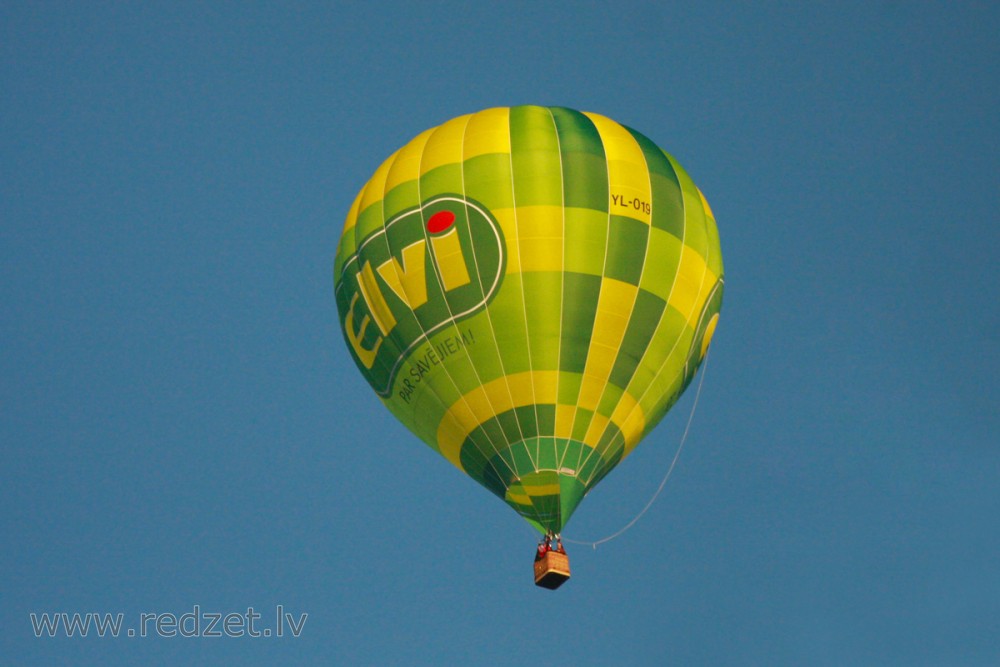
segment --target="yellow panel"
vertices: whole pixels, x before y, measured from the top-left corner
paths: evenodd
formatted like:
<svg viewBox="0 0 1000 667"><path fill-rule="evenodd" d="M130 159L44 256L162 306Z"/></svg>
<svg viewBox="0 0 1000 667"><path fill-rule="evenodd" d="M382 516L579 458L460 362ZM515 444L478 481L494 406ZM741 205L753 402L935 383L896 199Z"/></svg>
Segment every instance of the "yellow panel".
<svg viewBox="0 0 1000 667"><path fill-rule="evenodd" d="M605 277L602 283L602 294L607 289L607 296L599 302L599 309L615 320L622 333L627 324L627 320L631 318L638 289L632 284ZM626 322L620 322L623 318Z"/></svg>
<svg viewBox="0 0 1000 667"><path fill-rule="evenodd" d="M537 372L524 372L512 374L507 376L509 382L510 390L514 397L514 408L534 403L547 404L554 404L556 400L557 371L539 371Z"/></svg>
<svg viewBox="0 0 1000 667"><path fill-rule="evenodd" d="M638 444L642 436L646 425L644 415L640 407L637 406L635 410L629 413L621 427L625 440L625 446L623 456L630 454Z"/></svg>
<svg viewBox="0 0 1000 667"><path fill-rule="evenodd" d="M588 410L595 410L603 393L619 350L635 300L638 288L628 283L605 277L602 281L593 330L578 401L580 406Z"/></svg>
<svg viewBox="0 0 1000 667"><path fill-rule="evenodd" d="M705 284L714 285L717 277L709 270L705 261L702 256L688 246L682 246L680 265L668 303L672 307L685 316L691 326L695 327L701 311L700 302L704 300Z"/></svg>
<svg viewBox="0 0 1000 667"><path fill-rule="evenodd" d="M617 350L620 344L622 336L627 327L629 318L606 310L598 310L595 319L594 327L591 339L591 343L611 348L613 352Z"/></svg>
<svg viewBox="0 0 1000 667"><path fill-rule="evenodd" d="M594 334L601 326L611 328L612 337L615 341L620 341L623 334L633 307L638 289L638 287L629 283L606 277L602 280L595 319Z"/></svg>
<svg viewBox="0 0 1000 667"><path fill-rule="evenodd" d="M384 197L386 179L390 169L400 151L396 151L386 160L379 167L365 186L361 203L359 207L359 214L364 211L371 205L380 201Z"/></svg>
<svg viewBox="0 0 1000 667"><path fill-rule="evenodd" d="M690 324L695 315L695 306L700 286L700 276L691 275L691 271L683 271L683 264L682 271L678 273L670 296L669 305L673 307L684 316Z"/></svg>
<svg viewBox="0 0 1000 667"><path fill-rule="evenodd" d="M704 358L715 332L719 317L719 313L714 313L705 329L700 350L700 358Z"/></svg>
<svg viewBox="0 0 1000 667"><path fill-rule="evenodd" d="M564 226L564 209L560 206L542 205L540 206L521 206L516 208L517 222L522 241L529 239L548 238L562 239Z"/></svg>
<svg viewBox="0 0 1000 667"><path fill-rule="evenodd" d="M394 162L389 169L384 188L383 194L402 184L415 179L419 177L421 158L425 144L435 129L430 129L421 133L398 151Z"/></svg>
<svg viewBox="0 0 1000 667"><path fill-rule="evenodd" d="M706 215L710 218L714 219L715 217L711 209L707 200L699 188L698 192L700 196L703 207Z"/></svg>
<svg viewBox="0 0 1000 667"><path fill-rule="evenodd" d="M585 377L602 377L601 384L605 384L613 368L618 352L618 347L607 346L592 340L590 348L588 352L589 356L585 372Z"/></svg>
<svg viewBox="0 0 1000 667"><path fill-rule="evenodd" d="M557 400L558 372L536 372L531 374L532 389L535 397L535 402L541 404L555 404Z"/></svg>
<svg viewBox="0 0 1000 667"><path fill-rule="evenodd" d="M575 414L575 407L573 406L560 404L556 406L555 425L555 431L554 436L562 438L571 438L573 422Z"/></svg>
<svg viewBox="0 0 1000 667"><path fill-rule="evenodd" d="M465 131L470 115L465 115L451 120L436 128L424 147L420 171L421 176L438 167L448 164L460 163L463 159L463 143Z"/></svg>
<svg viewBox="0 0 1000 667"><path fill-rule="evenodd" d="M651 219L651 189L648 169L642 149L630 132L616 122L598 114L586 113L585 115L592 120L603 142L608 165L610 208L610 214L625 215L650 224Z"/></svg>
<svg viewBox="0 0 1000 667"><path fill-rule="evenodd" d="M534 239L528 242L522 239L520 251L520 268L522 272L562 272L562 239Z"/></svg>
<svg viewBox="0 0 1000 667"><path fill-rule="evenodd" d="M614 357L625 333L636 296L638 288L628 283L605 277L602 281L591 339L591 350L588 354L587 368L591 367L591 359L600 360L600 352L595 354L595 348L609 347Z"/></svg>
<svg viewBox="0 0 1000 667"><path fill-rule="evenodd" d="M438 447L442 443L457 443L448 450L453 451L453 455L445 454L444 450L440 450L443 456L457 468L464 471L460 463L458 452L469 432L475 428L467 429L458 419L456 414L466 407L460 400L447 411L438 426L437 435Z"/></svg>
<svg viewBox="0 0 1000 667"><path fill-rule="evenodd" d="M612 415L612 420L616 423L625 423L625 420L637 405L635 399L627 392L624 391Z"/></svg>
<svg viewBox="0 0 1000 667"><path fill-rule="evenodd" d="M611 421L619 426L625 440L625 456L638 444L645 426L645 419L642 411L630 393L624 391L612 415Z"/></svg>
<svg viewBox="0 0 1000 667"><path fill-rule="evenodd" d="M521 271L561 272L563 268L563 208L558 206L526 206L515 209L519 237L518 241L520 256Z"/></svg>
<svg viewBox="0 0 1000 667"><path fill-rule="evenodd" d="M603 392L604 388L607 382L607 375L597 375L585 373L582 380L579 394L577 399L577 403L580 408L591 411L595 411Z"/></svg>
<svg viewBox="0 0 1000 667"><path fill-rule="evenodd" d="M476 113L470 118L465 134L463 158L467 160L480 155L495 153L510 153L509 108L493 108Z"/></svg>
<svg viewBox="0 0 1000 667"><path fill-rule="evenodd" d="M523 480L522 481L522 486L529 495L532 496L559 495L561 490L559 483L537 484L532 484Z"/></svg>
<svg viewBox="0 0 1000 667"><path fill-rule="evenodd" d="M363 187L358 193L351 207L346 219L342 236L345 235L355 227L360 210L361 203L365 190Z"/></svg>

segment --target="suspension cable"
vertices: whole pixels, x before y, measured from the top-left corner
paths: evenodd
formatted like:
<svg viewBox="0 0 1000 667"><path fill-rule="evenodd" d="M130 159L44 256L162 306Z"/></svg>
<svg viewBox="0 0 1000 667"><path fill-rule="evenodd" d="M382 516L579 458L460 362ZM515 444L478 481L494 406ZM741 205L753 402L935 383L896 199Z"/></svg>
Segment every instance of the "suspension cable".
<svg viewBox="0 0 1000 667"><path fill-rule="evenodd" d="M595 541L580 541L569 539L564 537L563 540L569 543L592 546L595 551L598 545L611 541L624 533L637 523L642 516L650 509L664 488L676 465L687 438L697 407L706 373L708 360L708 354L706 354L701 367L700 377L693 404L681 439L672 461L661 482L653 495L639 513L623 527L611 535Z"/></svg>

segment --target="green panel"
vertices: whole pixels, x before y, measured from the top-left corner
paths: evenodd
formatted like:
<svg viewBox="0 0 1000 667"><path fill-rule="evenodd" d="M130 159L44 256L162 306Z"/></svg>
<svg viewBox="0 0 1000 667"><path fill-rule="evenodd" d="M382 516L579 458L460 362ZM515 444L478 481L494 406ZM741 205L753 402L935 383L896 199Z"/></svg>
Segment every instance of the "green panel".
<svg viewBox="0 0 1000 667"><path fill-rule="evenodd" d="M382 215L385 221L395 217L401 213L417 206L422 199L429 199L430 193L419 193L418 188L418 181L414 179L396 186L386 193L382 201ZM363 230L359 227L362 232L367 234L367 230Z"/></svg>
<svg viewBox="0 0 1000 667"><path fill-rule="evenodd" d="M522 441L525 436L515 411L506 411L497 416L497 420L503 434L503 442L510 443L516 443Z"/></svg>
<svg viewBox="0 0 1000 667"><path fill-rule="evenodd" d="M513 410L521 427L521 440L527 440L540 435L539 428L539 423L537 417L537 406L533 404L531 405L518 407Z"/></svg>
<svg viewBox="0 0 1000 667"><path fill-rule="evenodd" d="M362 240L377 230L381 229L384 225L382 201L378 201L365 209L359 214L354 230L354 234L355 240L354 244L355 250Z"/></svg>
<svg viewBox="0 0 1000 667"><path fill-rule="evenodd" d="M524 316L524 304L520 284L522 274L510 274L505 277L503 287L489 306L490 319L493 325L495 339L500 353L504 370L506 374L530 370L527 333Z"/></svg>
<svg viewBox="0 0 1000 667"><path fill-rule="evenodd" d="M481 384L478 365L478 350L474 347L476 342L471 329L459 325L459 327L447 327L429 339L424 345L417 348L411 355L408 360L411 367L418 365L433 372L442 367L454 382L460 394L464 395Z"/></svg>
<svg viewBox="0 0 1000 667"><path fill-rule="evenodd" d="M659 323L650 342L647 347L641 363L655 369L658 376L670 353L675 353L678 346L678 342L686 331L690 331L686 318L675 309L669 306L664 309ZM644 396L642 409L646 410L646 401L654 399L647 390L648 385L639 385L637 381L640 375L636 372L626 390L634 397Z"/></svg>
<svg viewBox="0 0 1000 667"><path fill-rule="evenodd" d="M653 414L660 412L656 404L668 399L671 385L682 378L685 361L693 336L693 331L687 324L686 318L673 308L668 306L665 310L661 325L647 351L654 366L659 369L655 378L644 393L637 393L638 389L628 388L632 396L643 396L639 403L647 417L647 425L651 422Z"/></svg>
<svg viewBox="0 0 1000 667"><path fill-rule="evenodd" d="M606 213L577 208L566 208L564 212L565 226L565 239L564 243L565 261L564 269L568 272L583 273L598 276L603 276L608 238L608 217Z"/></svg>
<svg viewBox="0 0 1000 667"><path fill-rule="evenodd" d="M650 228L648 255L645 268L639 284L642 289L651 292L665 301L669 299L671 288L675 279L681 255L681 243L676 237L660 229Z"/></svg>
<svg viewBox="0 0 1000 667"><path fill-rule="evenodd" d="M705 220L706 224L706 232L709 250L709 256L707 259L709 269L717 276L721 277L724 273L724 267L720 247L719 234L716 222L714 218L710 216L706 216Z"/></svg>
<svg viewBox="0 0 1000 667"><path fill-rule="evenodd" d="M683 234L684 218L683 202L679 187L676 182L660 175L655 174L651 176L652 198L652 205L651 226L681 238Z"/></svg>
<svg viewBox="0 0 1000 667"><path fill-rule="evenodd" d="M460 323L459 328L462 335L471 339L470 352L473 358L477 374L482 385L504 375L498 350L498 345L494 338L493 328L488 318L488 313L483 311Z"/></svg>
<svg viewBox="0 0 1000 667"><path fill-rule="evenodd" d="M581 452L579 457L574 461L568 459L565 465L575 470L577 477L589 488L591 488L597 483L592 480L604 469L609 465L609 460L607 457L613 456L606 451L592 449L588 447L584 447ZM615 428L613 433L620 436L620 432Z"/></svg>
<svg viewBox="0 0 1000 667"><path fill-rule="evenodd" d="M580 373L562 372L559 377L557 400L558 404L563 405L575 405L578 397L582 381L582 376ZM565 347L566 342L564 338L563 345Z"/></svg>
<svg viewBox="0 0 1000 667"><path fill-rule="evenodd" d="M489 467L493 466L497 468L496 472L502 473L506 469L512 477L513 470L508 463L497 457L498 453L506 451L510 443L506 437L498 419L492 417L482 424L469 435L460 452L461 461L464 469L472 476L477 479L490 472ZM501 476L501 496L510 476ZM476 455L486 455L477 463L468 458ZM470 442L488 444L470 449Z"/></svg>
<svg viewBox="0 0 1000 667"><path fill-rule="evenodd" d="M553 437L540 436L535 438L536 452L535 459L536 469L540 470L547 469L556 469L558 466L559 456L559 452L555 446L557 439ZM540 414L544 409L544 412L552 417L551 424L554 424L555 405L539 405ZM540 432L547 432L551 433L551 430L540 429Z"/></svg>
<svg viewBox="0 0 1000 667"><path fill-rule="evenodd" d="M477 482L502 499L506 488L503 480L510 478L513 474L502 458L491 455L487 447L478 446L471 436L463 443L461 462L466 474Z"/></svg>
<svg viewBox="0 0 1000 667"><path fill-rule="evenodd" d="M614 452L616 449L624 447L624 438L620 432L615 429L608 428L603 433L598 443L597 450L602 453L602 458L608 459L607 452Z"/></svg>
<svg viewBox="0 0 1000 667"><path fill-rule="evenodd" d="M583 448L575 463L576 476L590 489L596 484L592 480L600 471L608 466L608 462L603 459L600 454L589 448Z"/></svg>
<svg viewBox="0 0 1000 667"><path fill-rule="evenodd" d="M464 174L464 194L468 197L477 201L484 205L487 209L494 210L506 209L514 206L511 178L510 155L506 153L499 153L478 156L466 160L462 163Z"/></svg>
<svg viewBox="0 0 1000 667"><path fill-rule="evenodd" d="M572 429L572 438L576 440L583 441L594 413L590 410L578 407L577 408Z"/></svg>
<svg viewBox="0 0 1000 667"><path fill-rule="evenodd" d="M555 406L550 404L540 404L535 406L536 410L535 416L537 423L537 432L542 435L554 433L555 427Z"/></svg>
<svg viewBox="0 0 1000 667"><path fill-rule="evenodd" d="M580 473L581 480L584 480L588 488L592 488L597 485L600 481L618 465L624 453L624 449L620 447L615 450L603 453L605 454L599 457L595 456L594 459L592 476L585 476L583 472Z"/></svg>
<svg viewBox="0 0 1000 667"><path fill-rule="evenodd" d="M534 272L522 274L524 294L532 366L534 370L555 370L559 368L561 333L562 290L563 274L550 272Z"/></svg>
<svg viewBox="0 0 1000 667"><path fill-rule="evenodd" d="M607 276L634 285L639 285L640 280L646 255L646 246L650 229L648 225L632 218L614 215L611 219L607 258L605 271Z"/></svg>
<svg viewBox="0 0 1000 667"><path fill-rule="evenodd" d="M565 206L591 209L607 213L609 203L607 163L602 141L592 121L585 115L577 111L559 108L553 108L552 113L558 131L563 173Z"/></svg>
<svg viewBox="0 0 1000 667"><path fill-rule="evenodd" d="M672 164L662 150L642 134L630 129L630 131L642 149L650 175L652 194L652 213L651 226L668 232L679 238L683 237L684 211L680 185Z"/></svg>
<svg viewBox="0 0 1000 667"><path fill-rule="evenodd" d="M588 489L578 478L567 475L559 475L560 492L559 497L560 502L558 527L553 527L553 532L561 533L565 526L585 495Z"/></svg>
<svg viewBox="0 0 1000 667"><path fill-rule="evenodd" d="M682 370L682 364L675 364L669 361L667 367L671 372L663 373L652 386L651 390L656 392L658 400L648 411L646 433L658 424L677 400L686 386Z"/></svg>
<svg viewBox="0 0 1000 667"><path fill-rule="evenodd" d="M671 160L676 172L683 193L685 218L684 243L703 257L708 257L708 241L704 209L698 189L687 174L675 161Z"/></svg>
<svg viewBox="0 0 1000 667"><path fill-rule="evenodd" d="M356 240L353 229L348 233L343 233L339 240L336 252L333 273L335 285L340 281L344 264L347 260L356 250Z"/></svg>
<svg viewBox="0 0 1000 667"><path fill-rule="evenodd" d="M564 280L563 305L561 328L562 336L559 366L560 370L576 373L582 373L586 364L601 286L601 277L567 272L562 275Z"/></svg>
<svg viewBox="0 0 1000 667"><path fill-rule="evenodd" d="M527 445L524 440L512 441L508 451L510 459L513 463L512 467L517 475L524 475L535 470L535 464ZM506 417L513 417L509 412L499 416L501 421Z"/></svg>
<svg viewBox="0 0 1000 667"><path fill-rule="evenodd" d="M463 188L463 169L461 164L452 163L435 168L421 176L419 186L423 199L429 199L428 194L461 193Z"/></svg>
<svg viewBox="0 0 1000 667"><path fill-rule="evenodd" d="M410 401L406 402L400 399L397 394L393 394L384 401L392 407L393 414L397 415L406 426L418 434L435 449L437 449L437 432L441 417L447 410L451 396L436 393L430 385L425 385L423 389L430 389L413 395Z"/></svg>
<svg viewBox="0 0 1000 667"><path fill-rule="evenodd" d="M514 197L516 206L552 205L561 207L563 183L560 160L559 143L551 113L547 108L526 106L513 108L510 113L511 148L513 169Z"/></svg>

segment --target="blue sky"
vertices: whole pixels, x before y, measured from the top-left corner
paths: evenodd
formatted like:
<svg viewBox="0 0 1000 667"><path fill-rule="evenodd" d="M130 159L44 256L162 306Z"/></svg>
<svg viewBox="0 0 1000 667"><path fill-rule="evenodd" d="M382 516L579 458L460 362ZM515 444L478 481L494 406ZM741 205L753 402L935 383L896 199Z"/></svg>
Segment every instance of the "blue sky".
<svg viewBox="0 0 1000 667"><path fill-rule="evenodd" d="M997 250L1000 11L988 3L697 3L383 3L359 4L7 3L0 11L0 531L0 655L12 665L500 664L549 658L577 665L994 665L1000 663L1000 457ZM338 234L355 193L382 160L414 135L458 114L528 102L600 112L645 133L676 157L705 192L718 219L726 265L726 298L695 420L675 472L655 505L630 532L598 548L572 547L573 579L555 594L531 585L532 529L492 495L462 476L392 421L354 368L337 328L331 271ZM144 613L185 614L195 607L214 613L260 611L266 628L277 606L309 617L299 638L34 638L30 613L122 612L128 628ZM646 504L672 460L694 397L691 390L650 438L585 500L565 534L591 541L617 531Z"/></svg>

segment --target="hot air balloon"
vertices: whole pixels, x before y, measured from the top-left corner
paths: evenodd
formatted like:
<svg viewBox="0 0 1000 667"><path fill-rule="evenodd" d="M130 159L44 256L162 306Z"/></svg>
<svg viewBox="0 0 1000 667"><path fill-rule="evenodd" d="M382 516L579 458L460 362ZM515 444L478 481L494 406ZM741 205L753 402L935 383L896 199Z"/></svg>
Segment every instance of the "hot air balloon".
<svg viewBox="0 0 1000 667"><path fill-rule="evenodd" d="M716 223L706 199L678 163L644 135L597 114L556 107L515 106L460 116L420 134L387 159L359 192L347 216L334 263L334 285L342 332L356 367L392 414L442 457L503 500L543 535L536 560L536 583L553 589L569 576L559 536L579 503L657 424L690 383L706 353L717 324L723 293L723 266Z"/></svg>

